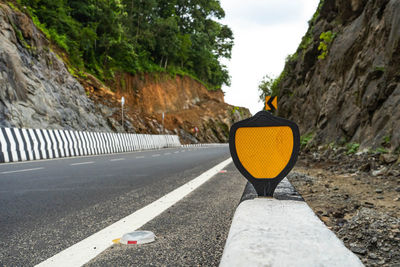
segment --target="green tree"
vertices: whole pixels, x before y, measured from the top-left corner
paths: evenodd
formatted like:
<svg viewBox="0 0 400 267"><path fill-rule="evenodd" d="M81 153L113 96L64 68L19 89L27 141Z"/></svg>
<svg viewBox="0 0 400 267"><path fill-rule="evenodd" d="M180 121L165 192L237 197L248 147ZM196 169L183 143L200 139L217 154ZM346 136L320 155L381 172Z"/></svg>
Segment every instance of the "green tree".
<svg viewBox="0 0 400 267"><path fill-rule="evenodd" d="M115 71L140 72L165 71L180 71L194 76L201 80L211 88L220 88L222 84L229 84L230 78L225 66L219 61L224 58L230 58L233 44L233 33L229 27L218 22L225 14L218 0L207 1L203 0L17 0L20 5L25 5L36 23L51 39L68 53L72 65L76 68L91 72L102 79L112 78Z"/></svg>
<svg viewBox="0 0 400 267"><path fill-rule="evenodd" d="M267 96L271 96L272 94L272 90L271 88L274 82L274 81L270 76L266 75L265 75L260 83L258 87L259 93L260 91L259 99L261 102L265 102L266 95Z"/></svg>

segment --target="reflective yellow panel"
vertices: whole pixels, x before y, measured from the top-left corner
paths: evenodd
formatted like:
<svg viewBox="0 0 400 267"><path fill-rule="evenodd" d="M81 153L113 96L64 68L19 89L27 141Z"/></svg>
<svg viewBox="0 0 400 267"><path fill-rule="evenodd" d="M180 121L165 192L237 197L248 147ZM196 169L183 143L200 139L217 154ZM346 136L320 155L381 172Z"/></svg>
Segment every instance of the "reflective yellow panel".
<svg viewBox="0 0 400 267"><path fill-rule="evenodd" d="M293 149L293 134L291 128L286 126L279 126L275 127L246 127L240 128L236 131L235 140L235 144L238 157L244 168L255 178L275 178L286 166L290 160Z"/></svg>

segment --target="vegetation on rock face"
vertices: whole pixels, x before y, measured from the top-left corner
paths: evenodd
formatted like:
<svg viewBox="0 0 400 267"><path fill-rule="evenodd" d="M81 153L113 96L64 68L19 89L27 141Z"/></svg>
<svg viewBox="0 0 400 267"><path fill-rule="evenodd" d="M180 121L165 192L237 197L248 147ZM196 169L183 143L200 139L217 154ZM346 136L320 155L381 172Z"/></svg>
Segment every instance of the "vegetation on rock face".
<svg viewBox="0 0 400 267"><path fill-rule="evenodd" d="M286 65L284 69L280 74L279 76L275 78L271 78L269 75L265 75L260 83L258 87L260 93L259 98L260 101L265 102L265 97L268 96L278 96L279 92L279 86L281 82L285 77L287 73L287 68L288 62L295 60L297 56L297 52L296 54L290 55L286 58Z"/></svg>
<svg viewBox="0 0 400 267"><path fill-rule="evenodd" d="M348 143L346 146L347 150L347 154L353 154L357 152L360 146L360 144L356 143Z"/></svg>
<svg viewBox="0 0 400 267"><path fill-rule="evenodd" d="M332 31L328 31L326 32L322 32L320 36L320 43L318 47L318 50L322 52L321 53L318 57L318 59L322 60L325 59L328 54L328 47L333 40L335 38L336 34L331 32Z"/></svg>
<svg viewBox="0 0 400 267"><path fill-rule="evenodd" d="M309 27L305 35L304 35L296 53L298 53L301 51L299 50L304 50L308 48L309 46L313 41L313 37L312 33L314 29L315 24L320 14L321 9L324 3L324 0L321 0L318 6L316 11L313 16L308 22Z"/></svg>
<svg viewBox="0 0 400 267"><path fill-rule="evenodd" d="M309 134L302 135L300 138L300 142L301 148L305 148L312 139L314 135L312 134L314 133L307 133Z"/></svg>
<svg viewBox="0 0 400 267"><path fill-rule="evenodd" d="M260 93L260 97L259 95L260 101L265 101L265 97L268 96L277 96L279 92L279 90L278 86L281 80L284 77L285 73L284 70L278 77L274 79L270 77L267 75L264 76L262 81L260 83L258 88Z"/></svg>
<svg viewBox="0 0 400 267"><path fill-rule="evenodd" d="M224 12L218 0L206 1L192 0L69 0L16 0L20 9L29 13L37 27L41 29L49 38L68 53L70 63L78 72L83 70L94 74L102 80L113 79L115 72L120 71L128 72L133 74L147 72L168 72L172 74L187 74L202 81L210 88L220 88L222 84L230 84L230 78L226 68L220 61L221 58L230 58L233 44L233 33L229 27L215 21L224 17Z"/></svg>

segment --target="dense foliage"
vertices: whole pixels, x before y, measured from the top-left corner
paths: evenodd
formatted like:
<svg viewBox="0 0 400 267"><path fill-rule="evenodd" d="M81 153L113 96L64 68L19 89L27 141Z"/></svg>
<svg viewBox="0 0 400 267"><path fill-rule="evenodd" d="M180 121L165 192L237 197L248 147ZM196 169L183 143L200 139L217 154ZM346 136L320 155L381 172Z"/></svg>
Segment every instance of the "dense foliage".
<svg viewBox="0 0 400 267"><path fill-rule="evenodd" d="M229 76L225 66L220 63L220 58L230 58L233 44L233 34L229 27L218 22L225 14L218 0L17 0L18 4L30 13L35 23L56 43L68 53L72 66L79 70L84 70L92 73L102 79L112 78L114 71L126 71L134 74L143 72L166 71L174 73L186 73L199 79L212 88L218 88L223 84L229 84Z"/></svg>

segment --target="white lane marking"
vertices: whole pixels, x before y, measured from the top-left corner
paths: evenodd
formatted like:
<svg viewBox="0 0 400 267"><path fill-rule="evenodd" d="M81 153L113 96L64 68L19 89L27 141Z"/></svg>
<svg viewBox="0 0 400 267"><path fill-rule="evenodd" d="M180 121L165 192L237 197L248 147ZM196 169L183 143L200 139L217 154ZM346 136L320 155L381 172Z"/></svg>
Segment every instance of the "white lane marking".
<svg viewBox="0 0 400 267"><path fill-rule="evenodd" d="M182 153L186 151L184 150L179 151Z"/></svg>
<svg viewBox="0 0 400 267"><path fill-rule="evenodd" d="M152 155L152 157L157 157L161 155L159 154L156 154Z"/></svg>
<svg viewBox="0 0 400 267"><path fill-rule="evenodd" d="M38 167L38 168L22 169L23 170L7 171L1 172L1 174L7 174L14 173L25 172L39 170L44 169L44 167Z"/></svg>
<svg viewBox="0 0 400 267"><path fill-rule="evenodd" d="M111 162L118 161L122 161L126 159L124 158L118 158L116 159L110 159Z"/></svg>
<svg viewBox="0 0 400 267"><path fill-rule="evenodd" d="M171 155L171 153L167 152L169 153L164 153L164 155Z"/></svg>
<svg viewBox="0 0 400 267"><path fill-rule="evenodd" d="M1 166L12 165L16 165L31 164L36 163L40 164L41 162L54 161L58 161L74 159L93 158L101 157L105 157L111 155L117 155L115 154L121 155L136 154L144 152L149 150L136 150L138 151L119 152L115 153L103 154L94 155L78 156L68 156L50 159L40 159L27 161L9 162L1 163ZM172 150L175 148L165 148L161 150Z"/></svg>
<svg viewBox="0 0 400 267"><path fill-rule="evenodd" d="M136 230L159 215L166 210L203 184L232 162L231 157L210 169L194 179L183 185L157 200L109 226L64 250L39 264L36 266L81 266L90 261L113 244L112 240L121 236L126 233Z"/></svg>
<svg viewBox="0 0 400 267"><path fill-rule="evenodd" d="M136 159L140 159L145 158L144 156L137 156Z"/></svg>
<svg viewBox="0 0 400 267"><path fill-rule="evenodd" d="M179 151L175 151L174 154L176 154L181 153Z"/></svg>
<svg viewBox="0 0 400 267"><path fill-rule="evenodd" d="M70 164L70 166L83 165L93 164L95 162L92 161L87 162L75 163Z"/></svg>

